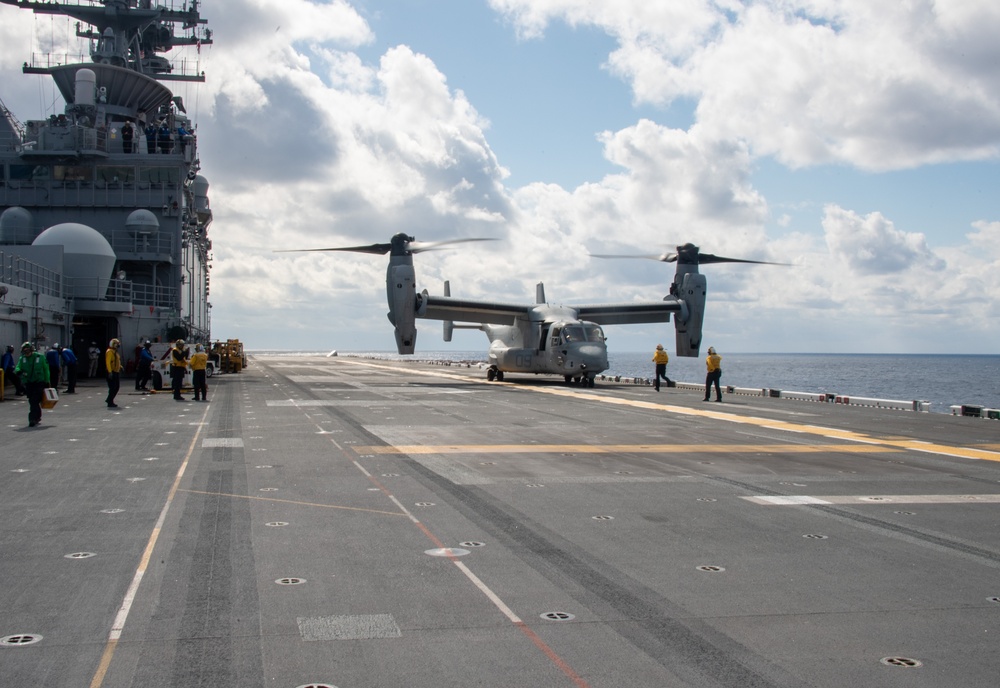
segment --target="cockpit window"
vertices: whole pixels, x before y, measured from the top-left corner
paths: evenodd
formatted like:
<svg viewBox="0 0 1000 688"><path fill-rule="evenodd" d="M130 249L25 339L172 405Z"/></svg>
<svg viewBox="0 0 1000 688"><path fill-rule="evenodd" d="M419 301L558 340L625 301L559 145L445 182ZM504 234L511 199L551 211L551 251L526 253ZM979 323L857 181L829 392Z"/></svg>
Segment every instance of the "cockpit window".
<svg viewBox="0 0 1000 688"><path fill-rule="evenodd" d="M596 325L585 325L584 328L586 335L587 341L597 342L601 342L605 341L605 337L601 328Z"/></svg>

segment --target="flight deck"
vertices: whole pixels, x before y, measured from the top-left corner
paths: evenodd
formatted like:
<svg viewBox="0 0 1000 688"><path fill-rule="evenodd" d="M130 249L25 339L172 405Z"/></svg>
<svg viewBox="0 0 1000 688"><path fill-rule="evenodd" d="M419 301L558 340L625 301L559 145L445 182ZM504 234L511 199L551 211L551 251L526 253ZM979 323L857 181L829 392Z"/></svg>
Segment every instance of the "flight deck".
<svg viewBox="0 0 1000 688"><path fill-rule="evenodd" d="M217 686L310 688L575 687L994 686L1000 667L1000 424L985 419L731 395L707 404L699 392L600 382L594 388L566 385L561 379L513 375L488 383L480 369L343 357L258 355L243 372L209 379L209 403L175 402L168 393L139 395L126 380L116 409L105 408L103 381L84 381L30 429L24 400L0 403L0 543L0 684L14 686L162 687Z"/></svg>

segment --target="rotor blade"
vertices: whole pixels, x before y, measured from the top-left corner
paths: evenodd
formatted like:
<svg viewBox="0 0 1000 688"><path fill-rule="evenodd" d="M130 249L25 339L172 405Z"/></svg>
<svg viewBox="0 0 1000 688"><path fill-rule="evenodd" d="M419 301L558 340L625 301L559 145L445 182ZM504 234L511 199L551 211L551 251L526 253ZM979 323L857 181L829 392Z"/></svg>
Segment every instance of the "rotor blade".
<svg viewBox="0 0 1000 688"><path fill-rule="evenodd" d="M677 253L666 253L664 254L647 254L643 255L637 254L588 254L593 257L608 259L647 259L662 262L675 262L677 258Z"/></svg>
<svg viewBox="0 0 1000 688"><path fill-rule="evenodd" d="M778 265L786 266L791 264L766 261L758 261L754 260L730 258L721 256L717 256L712 254L700 253L698 260L700 264L723 263L740 263L755 264Z"/></svg>
<svg viewBox="0 0 1000 688"><path fill-rule="evenodd" d="M432 250L442 250L454 244L489 241L495 241L498 239L490 238L466 238L460 239L445 240L433 242L418 242L414 241L408 243L408 250L412 253L417 253Z"/></svg>
<svg viewBox="0 0 1000 688"><path fill-rule="evenodd" d="M334 251L341 251L367 253L385 255L391 248L391 244L384 243L382 244L374 244L367 246L346 247L324 248L296 249L275 250L272 252L311 252Z"/></svg>

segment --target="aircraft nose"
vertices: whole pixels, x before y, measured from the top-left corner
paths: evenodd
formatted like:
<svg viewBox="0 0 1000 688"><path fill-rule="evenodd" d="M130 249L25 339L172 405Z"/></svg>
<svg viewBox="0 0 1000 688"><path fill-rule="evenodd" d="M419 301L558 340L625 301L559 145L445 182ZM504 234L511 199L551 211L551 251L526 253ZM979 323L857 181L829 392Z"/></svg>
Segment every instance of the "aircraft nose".
<svg viewBox="0 0 1000 688"><path fill-rule="evenodd" d="M607 358L607 351L605 347L593 344L582 344L576 352L580 367L586 366L586 369L591 371L600 372L607 369L608 365Z"/></svg>

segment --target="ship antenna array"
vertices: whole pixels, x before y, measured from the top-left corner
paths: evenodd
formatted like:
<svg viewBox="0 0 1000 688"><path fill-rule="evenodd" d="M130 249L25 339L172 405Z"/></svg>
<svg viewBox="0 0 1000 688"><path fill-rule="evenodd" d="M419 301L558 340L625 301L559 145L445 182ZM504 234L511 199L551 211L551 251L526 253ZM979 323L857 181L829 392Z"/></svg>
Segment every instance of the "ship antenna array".
<svg viewBox="0 0 1000 688"><path fill-rule="evenodd" d="M21 140L23 140L25 135L25 129L23 125L16 117L10 109L3 103L2 99L0 99L0 112L7 120L14 131L16 131Z"/></svg>

